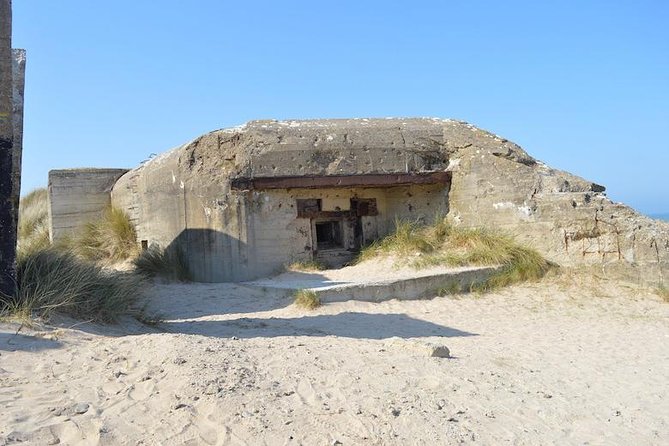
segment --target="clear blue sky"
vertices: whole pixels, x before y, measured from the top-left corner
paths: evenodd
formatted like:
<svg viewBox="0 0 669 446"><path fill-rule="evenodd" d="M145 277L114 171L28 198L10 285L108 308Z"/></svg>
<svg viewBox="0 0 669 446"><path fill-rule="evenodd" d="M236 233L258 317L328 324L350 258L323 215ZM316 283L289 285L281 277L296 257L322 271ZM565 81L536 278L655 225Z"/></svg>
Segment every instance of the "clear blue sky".
<svg viewBox="0 0 669 446"><path fill-rule="evenodd" d="M649 213L669 212L669 1L614 1L361 1L315 1L113 0L14 0L14 45L28 50L23 185L24 191L46 184L49 169L73 167L134 167L151 154L163 152L208 131L257 119L414 116L447 117L465 120L517 142L532 155L552 165L607 186L610 197Z"/></svg>

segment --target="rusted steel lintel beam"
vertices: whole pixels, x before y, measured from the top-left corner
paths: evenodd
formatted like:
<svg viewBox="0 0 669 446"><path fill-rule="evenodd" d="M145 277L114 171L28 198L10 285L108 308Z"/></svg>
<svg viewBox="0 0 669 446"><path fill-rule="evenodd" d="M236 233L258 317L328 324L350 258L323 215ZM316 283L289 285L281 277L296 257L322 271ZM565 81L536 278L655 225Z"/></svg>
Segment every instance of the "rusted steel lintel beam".
<svg viewBox="0 0 669 446"><path fill-rule="evenodd" d="M231 181L231 187L236 190L275 189L308 188L306 189L327 188L396 186L416 184L450 184L451 178L451 172L412 173L373 174L353 175L294 176L249 178L236 178Z"/></svg>

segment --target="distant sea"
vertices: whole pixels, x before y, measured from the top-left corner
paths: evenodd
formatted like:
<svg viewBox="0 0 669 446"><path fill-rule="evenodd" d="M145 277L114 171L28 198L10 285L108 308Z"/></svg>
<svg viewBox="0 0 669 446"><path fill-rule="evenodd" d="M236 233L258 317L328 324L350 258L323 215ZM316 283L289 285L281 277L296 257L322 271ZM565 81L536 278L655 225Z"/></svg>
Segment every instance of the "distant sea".
<svg viewBox="0 0 669 446"><path fill-rule="evenodd" d="M654 214L650 216L653 218L668 221L669 221L669 213L663 213L661 214Z"/></svg>

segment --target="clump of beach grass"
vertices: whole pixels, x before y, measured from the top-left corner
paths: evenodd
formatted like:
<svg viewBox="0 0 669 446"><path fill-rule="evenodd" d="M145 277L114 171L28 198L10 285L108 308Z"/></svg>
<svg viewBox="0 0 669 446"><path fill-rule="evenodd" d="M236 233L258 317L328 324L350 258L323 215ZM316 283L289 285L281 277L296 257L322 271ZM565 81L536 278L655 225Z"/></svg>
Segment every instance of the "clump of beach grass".
<svg viewBox="0 0 669 446"><path fill-rule="evenodd" d="M45 249L22 255L17 262L17 295L13 297L4 296L2 305L5 315L26 319L36 317L40 317L46 320L55 312L66 314L79 319L101 322L115 322L123 315L137 316L142 314L142 309L136 305L145 279L135 274L104 270L96 264L79 259L71 253L50 249Z"/></svg>
<svg viewBox="0 0 669 446"><path fill-rule="evenodd" d="M46 188L40 188L32 191L22 198L19 205L17 256L20 257L48 248L50 244L48 213L48 194Z"/></svg>
<svg viewBox="0 0 669 446"><path fill-rule="evenodd" d="M464 266L500 266L499 271L483 283L473 286L474 291L487 291L519 282L541 279L553 266L535 250L520 244L507 235L480 228L460 228L452 226L443 218L438 218L434 225L423 225L416 222L396 221L396 229L393 233L363 249L358 258L358 262L368 260L378 256L395 256L398 261L418 269L439 265L455 267Z"/></svg>
<svg viewBox="0 0 669 446"><path fill-rule="evenodd" d="M308 261L304 261L294 262L286 266L286 270L289 271L304 272L308 272L321 271L327 269L327 265L321 262L314 260L310 260Z"/></svg>
<svg viewBox="0 0 669 446"><path fill-rule="evenodd" d="M141 252L137 257L133 259L133 264L137 272L151 278L159 277L168 280L184 282L188 282L192 280L192 275L183 254L180 249L170 250L162 249L156 246L152 246Z"/></svg>
<svg viewBox="0 0 669 446"><path fill-rule="evenodd" d="M136 231L127 214L121 209L109 207L103 213L100 219L85 224L80 233L70 238L63 245L82 258L87 260L108 262L112 263L124 261L137 256L139 252Z"/></svg>
<svg viewBox="0 0 669 446"><path fill-rule="evenodd" d="M138 253L134 228L124 212L111 208L106 210L102 218L82 228L81 232L54 246L50 243L48 223L48 193L44 187L31 192L21 199L19 207L18 241L17 246L17 293L13 296L0 296L0 312L2 316L28 321L37 317L47 320L56 312L79 319L102 323L114 322L124 315L132 316L145 323L155 323L159 318L150 314L139 303L146 278L133 272L122 272L101 267L102 263L111 263L126 259Z"/></svg>
<svg viewBox="0 0 669 446"><path fill-rule="evenodd" d="M301 289L296 292L294 296L294 303L297 307L302 308L309 310L313 310L321 306L321 302L319 297L315 291L306 289Z"/></svg>

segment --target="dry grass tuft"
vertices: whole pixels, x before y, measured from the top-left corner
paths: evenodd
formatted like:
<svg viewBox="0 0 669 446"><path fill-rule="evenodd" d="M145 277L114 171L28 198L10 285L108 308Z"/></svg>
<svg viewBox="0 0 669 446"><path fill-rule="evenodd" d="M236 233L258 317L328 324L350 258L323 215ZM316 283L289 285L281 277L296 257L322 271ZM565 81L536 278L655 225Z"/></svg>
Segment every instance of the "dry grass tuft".
<svg viewBox="0 0 669 446"><path fill-rule="evenodd" d="M321 302L320 299L315 291L302 289L303 290L298 290L295 294L295 298L294 302L297 307L306 309L311 310L315 309L321 306Z"/></svg>
<svg viewBox="0 0 669 446"><path fill-rule="evenodd" d="M158 277L169 280L188 282L192 280L192 275L183 254L180 250L169 251L153 246L144 251L137 257L133 259L133 263L137 272L151 278Z"/></svg>
<svg viewBox="0 0 669 446"><path fill-rule="evenodd" d="M82 258L109 261L124 259L136 252L135 231L124 212L112 209L108 210L102 220L87 226L81 235L55 247L51 247L48 226L48 191L43 188L32 192L20 200L17 257L17 295L0 297L0 311L3 315L27 321L35 317L47 319L54 313L62 313L81 319L99 322L113 322L123 315L131 315L141 320L150 318L137 304L145 279L140 275L107 270L92 262Z"/></svg>
<svg viewBox="0 0 669 446"><path fill-rule="evenodd" d="M71 253L48 249L24 255L19 259L17 267L18 293L14 298L4 297L3 302L4 312L15 317L24 318L41 317L47 320L53 312L57 312L70 315L76 318L100 322L114 322L122 315L140 315L143 311L135 306L145 279L135 274L106 271L92 263L80 260Z"/></svg>
<svg viewBox="0 0 669 446"><path fill-rule="evenodd" d="M18 232L17 255L19 258L44 249L48 248L50 244L48 214L48 194L46 188L40 188L32 191L20 200L19 211Z"/></svg>
<svg viewBox="0 0 669 446"><path fill-rule="evenodd" d="M139 254L136 231L127 214L122 210L110 207L105 211L100 219L85 225L80 234L73 237L63 244L65 248L68 248L77 255L86 260L115 263L135 257Z"/></svg>
<svg viewBox="0 0 669 446"><path fill-rule="evenodd" d="M294 262L285 267L287 271L305 272L309 272L320 271L327 269L327 265L321 262L315 260L306 261Z"/></svg>
<svg viewBox="0 0 669 446"><path fill-rule="evenodd" d="M395 255L417 269L440 265L450 266L489 265L501 265L501 270L487 281L474 287L474 291L487 291L522 281L536 280L544 276L553 266L536 251L521 245L508 236L483 229L457 228L451 226L444 218L439 218L434 225L427 226L412 222L396 222L396 232L372 244L360 253L357 261L364 261L378 256Z"/></svg>

